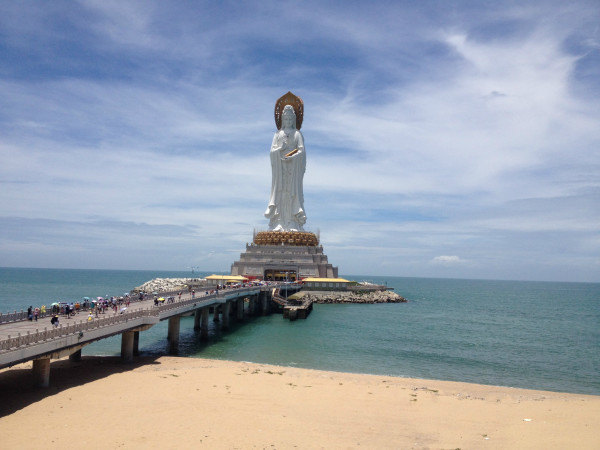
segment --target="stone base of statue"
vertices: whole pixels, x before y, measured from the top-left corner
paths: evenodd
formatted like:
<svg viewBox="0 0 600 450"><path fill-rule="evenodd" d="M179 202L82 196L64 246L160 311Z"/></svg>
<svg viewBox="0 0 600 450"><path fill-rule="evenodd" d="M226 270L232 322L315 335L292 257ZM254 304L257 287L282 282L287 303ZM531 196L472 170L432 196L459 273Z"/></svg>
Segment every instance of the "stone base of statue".
<svg viewBox="0 0 600 450"><path fill-rule="evenodd" d="M319 242L318 238L313 232L295 231L263 231L255 234L253 242L258 245L280 245L305 246L317 246Z"/></svg>
<svg viewBox="0 0 600 450"><path fill-rule="evenodd" d="M253 279L276 280L286 280L293 281L297 279L308 277L333 278L338 278L338 268L330 264L316 235L310 232L290 231L265 231L254 234L254 242L246 245L246 251L240 255L240 259L232 264L231 275L241 275Z"/></svg>

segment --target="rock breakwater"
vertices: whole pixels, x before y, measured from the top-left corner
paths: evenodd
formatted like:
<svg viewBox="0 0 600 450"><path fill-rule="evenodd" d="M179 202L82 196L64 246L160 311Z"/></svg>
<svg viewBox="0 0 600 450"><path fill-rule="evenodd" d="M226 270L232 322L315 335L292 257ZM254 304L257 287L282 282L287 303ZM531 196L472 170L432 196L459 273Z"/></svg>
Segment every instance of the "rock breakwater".
<svg viewBox="0 0 600 450"><path fill-rule="evenodd" d="M391 291L350 292L338 291L312 291L308 292L304 291L302 298L304 300L311 300L315 303L326 304L332 304L355 303L364 304L387 303L404 303L408 301L405 298Z"/></svg>
<svg viewBox="0 0 600 450"><path fill-rule="evenodd" d="M186 290L191 282L197 284L199 279L181 278L155 278L133 289L133 292L144 292L148 293L155 292L170 292L182 290Z"/></svg>

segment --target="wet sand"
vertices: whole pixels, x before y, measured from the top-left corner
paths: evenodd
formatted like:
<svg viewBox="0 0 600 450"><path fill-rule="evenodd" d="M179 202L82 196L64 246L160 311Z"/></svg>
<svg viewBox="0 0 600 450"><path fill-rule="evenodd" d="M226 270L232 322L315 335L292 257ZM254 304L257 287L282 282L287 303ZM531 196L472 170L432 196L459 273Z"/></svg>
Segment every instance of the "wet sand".
<svg viewBox="0 0 600 450"><path fill-rule="evenodd" d="M31 362L0 371L0 448L5 449L42 448L190 448L198 446L208 448L386 448L500 449L600 448L600 397L478 385L474 384L330 372L236 362L175 357L141 358L128 366L115 358L85 357L81 362L57 361L52 363L50 389L31 388Z"/></svg>

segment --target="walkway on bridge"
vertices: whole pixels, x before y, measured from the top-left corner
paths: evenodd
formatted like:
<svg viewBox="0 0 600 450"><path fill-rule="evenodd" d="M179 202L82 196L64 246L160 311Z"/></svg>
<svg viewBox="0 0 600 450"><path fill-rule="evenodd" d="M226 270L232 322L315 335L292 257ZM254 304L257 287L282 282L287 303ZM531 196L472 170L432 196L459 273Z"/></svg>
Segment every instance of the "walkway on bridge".
<svg viewBox="0 0 600 450"><path fill-rule="evenodd" d="M0 368L31 360L34 360L33 369L38 385L49 386L50 360L67 356L74 360L81 359L81 349L92 342L119 334L122 335L121 356L124 361L131 361L138 352L139 332L146 330L162 320L169 320L168 332L169 350L171 354L178 354L180 320L182 316L194 315L194 329L199 330L203 339L208 338L208 323L210 310L213 309L213 320L220 323L221 329L229 329L230 319L243 320L245 315L265 314L269 312L273 287L297 291L301 286L278 283L267 286L252 286L219 290L218 293L198 293L194 296L190 293L183 294L180 300L177 295L174 302L155 306L154 299L131 302L126 311L114 313L111 309L88 322L88 311L81 311L73 318L61 317L61 325L55 329L50 323L50 316L34 321L24 320L0 324Z"/></svg>

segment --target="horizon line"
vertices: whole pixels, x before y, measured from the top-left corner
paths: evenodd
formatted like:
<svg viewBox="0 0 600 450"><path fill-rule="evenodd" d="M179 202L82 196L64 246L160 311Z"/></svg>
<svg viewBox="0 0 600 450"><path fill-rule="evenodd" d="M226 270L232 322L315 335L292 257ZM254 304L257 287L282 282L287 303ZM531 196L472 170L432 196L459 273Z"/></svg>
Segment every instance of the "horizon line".
<svg viewBox="0 0 600 450"><path fill-rule="evenodd" d="M545 280L523 279L487 278L438 277L424 276L383 275L365 274L342 274L339 276L361 278L373 277L384 278L395 278L445 280L482 281L524 282L559 283L599 284L600 281L583 281L561 280ZM92 271L114 271L137 272L166 272L191 273L191 271L183 269L179 270L171 269L137 269L93 268L76 268L54 267L35 267L13 266L0 266L0 270L5 269L55 270ZM195 270L196 273L226 274L229 271L207 270Z"/></svg>

